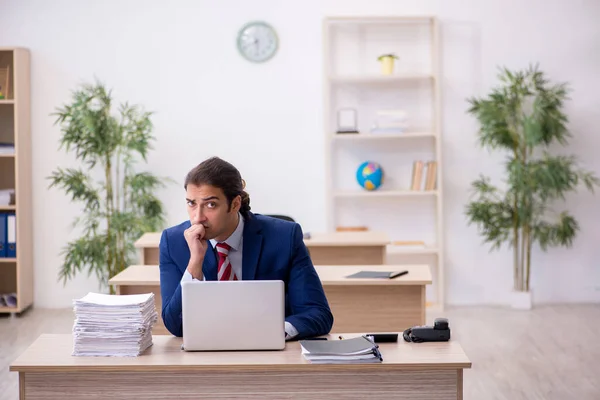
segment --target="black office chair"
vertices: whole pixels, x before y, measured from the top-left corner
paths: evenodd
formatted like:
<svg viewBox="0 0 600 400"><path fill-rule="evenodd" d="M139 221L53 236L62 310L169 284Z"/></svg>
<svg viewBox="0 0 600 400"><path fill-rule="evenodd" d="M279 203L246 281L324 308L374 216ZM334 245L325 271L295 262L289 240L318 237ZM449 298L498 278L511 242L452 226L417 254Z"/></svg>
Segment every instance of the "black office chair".
<svg viewBox="0 0 600 400"><path fill-rule="evenodd" d="M288 216L282 215L268 215L267 213L266 217L267 216L284 220L292 222L297 222L294 219Z"/></svg>
<svg viewBox="0 0 600 400"><path fill-rule="evenodd" d="M292 222L296 222L294 219L288 216L284 215L278 215L274 214L270 215L267 214L266 216L267 216L284 220ZM310 234L308 233L304 233L304 239L308 239L310 238ZM307 249L307 250L310 257L310 250Z"/></svg>

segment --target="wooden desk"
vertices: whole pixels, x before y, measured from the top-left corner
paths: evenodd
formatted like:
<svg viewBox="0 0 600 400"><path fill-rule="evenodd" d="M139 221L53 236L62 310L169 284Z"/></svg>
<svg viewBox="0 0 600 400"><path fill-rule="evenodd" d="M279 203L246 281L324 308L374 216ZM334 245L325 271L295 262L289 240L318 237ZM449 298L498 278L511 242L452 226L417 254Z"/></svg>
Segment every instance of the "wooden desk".
<svg viewBox="0 0 600 400"><path fill-rule="evenodd" d="M390 242L388 235L381 232L368 232L345 232L317 233L311 234L310 239L305 239L304 241L310 253L314 265L378 265L385 264L386 260L386 247Z"/></svg>
<svg viewBox="0 0 600 400"><path fill-rule="evenodd" d="M400 332L412 326L425 324L425 286L433 281L428 265L418 265L414 266L374 265L372 266L314 266L321 280L334 317L333 331L362 332L370 333L381 332ZM132 265L108 281L115 286L117 294L136 294L153 292L159 317L154 329L153 334L169 334L160 316L162 308L160 289L160 276L159 267L155 265ZM375 279L348 279L344 277L362 270L384 271L409 270L408 274L391 280Z"/></svg>
<svg viewBox="0 0 600 400"><path fill-rule="evenodd" d="M304 241L310 253L314 265L374 265L385 264L386 256L386 247L390 242L388 235L381 232L333 232L331 233L319 233L311 234L311 238ZM139 256L139 263L143 265L159 265L159 246L161 233L145 233L135 243Z"/></svg>
<svg viewBox="0 0 600 400"><path fill-rule="evenodd" d="M463 369L471 367L471 362L458 342L430 343L417 344L404 342L380 344L380 348L384 361L377 364L349 364L327 365L310 364L302 357L299 342L288 342L284 351L208 352L184 352L180 350L181 339L168 336L153 336L153 346L139 357L72 357L73 339L72 334L43 334L10 365L10 371L19 372L20 400L69 400L97 398L113 399L206 399L210 398L275 399L413 399L463 399ZM346 337L357 336L352 334L342 334Z"/></svg>
<svg viewBox="0 0 600 400"><path fill-rule="evenodd" d="M142 265L159 265L159 245L162 232L150 232L142 235L133 245L138 249L139 263Z"/></svg>

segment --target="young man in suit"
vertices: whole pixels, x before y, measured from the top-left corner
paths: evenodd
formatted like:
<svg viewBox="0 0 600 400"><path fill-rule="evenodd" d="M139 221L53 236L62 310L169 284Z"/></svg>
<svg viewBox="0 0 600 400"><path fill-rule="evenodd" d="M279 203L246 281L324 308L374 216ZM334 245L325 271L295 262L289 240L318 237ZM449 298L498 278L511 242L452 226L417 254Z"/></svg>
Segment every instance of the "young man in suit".
<svg viewBox="0 0 600 400"><path fill-rule="evenodd" d="M182 312L181 281L186 279L209 280L282 280L285 284L285 328L286 340L328 334L333 324L333 317L321 283L303 241L302 230L297 223L251 213L249 196L244 190L245 185L238 170L231 164L217 157L213 157L203 162L189 172L185 180L186 199L189 220L162 232L159 249L160 255L160 279L162 303L162 318L167 329L175 336L182 336ZM198 304L198 307L219 307L214 304Z"/></svg>

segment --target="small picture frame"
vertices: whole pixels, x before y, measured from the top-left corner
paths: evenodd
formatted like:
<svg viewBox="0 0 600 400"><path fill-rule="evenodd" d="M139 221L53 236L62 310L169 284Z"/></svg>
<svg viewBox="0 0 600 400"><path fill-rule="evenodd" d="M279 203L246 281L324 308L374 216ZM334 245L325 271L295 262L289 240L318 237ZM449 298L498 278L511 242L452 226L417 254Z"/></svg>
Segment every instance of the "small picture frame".
<svg viewBox="0 0 600 400"><path fill-rule="evenodd" d="M340 134L355 133L359 133L357 127L357 114L355 109L351 108L343 108L338 110L337 115L337 129L336 133Z"/></svg>

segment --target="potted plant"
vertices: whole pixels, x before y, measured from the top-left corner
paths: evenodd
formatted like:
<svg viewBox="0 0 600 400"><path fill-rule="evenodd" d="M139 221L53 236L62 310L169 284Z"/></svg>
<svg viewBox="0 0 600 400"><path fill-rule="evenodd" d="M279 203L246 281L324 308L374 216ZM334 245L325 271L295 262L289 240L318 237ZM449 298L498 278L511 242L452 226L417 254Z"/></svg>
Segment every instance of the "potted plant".
<svg viewBox="0 0 600 400"><path fill-rule="evenodd" d="M53 115L57 116L56 124L60 124L62 135L59 147L72 152L83 165L79 168L57 168L48 178L51 182L50 187L57 187L64 190L71 200L82 204L83 215L75 219L74 226L81 227L81 236L67 244L62 251L64 262L58 275L64 282L86 269L88 274L95 274L103 286L112 277L131 264L135 255L134 241L146 232L159 230L164 222L165 213L161 202L156 195L158 189L171 179L161 179L148 172L134 172L134 166L139 159L145 161L154 139L151 133L153 127L150 118L151 113L143 111L138 105L122 104L118 110L118 117L112 114L113 97L100 82L94 84L85 84L73 92L71 103L60 108Z"/></svg>
<svg viewBox="0 0 600 400"><path fill-rule="evenodd" d="M393 74L394 70L394 62L399 58L394 54L385 54L378 57L378 61L381 62L381 70L382 74L386 75L390 75Z"/></svg>
<svg viewBox="0 0 600 400"><path fill-rule="evenodd" d="M472 183L473 199L465 206L469 224L476 224L485 242L491 244L491 250L497 250L505 243L513 251L513 307L530 309L532 305L530 282L533 244L537 243L543 252L550 247L561 246L570 247L579 229L578 221L567 211L555 212L550 208L567 193L576 191L582 184L591 191L600 183L594 174L579 167L574 156L551 154L550 148L559 144L565 146L568 138L572 136L567 127L568 119L563 109L564 103L568 98L568 87L565 83L551 84L536 65L525 70L512 72L503 67L499 74L501 85L484 98L469 98L469 112L479 121L478 141L483 148L500 151L507 154L505 169L506 177L504 190L493 185L488 177L482 176Z"/></svg>

